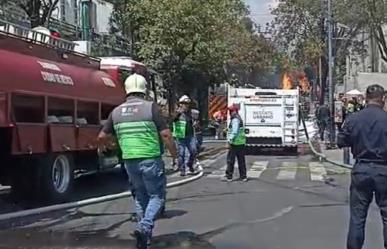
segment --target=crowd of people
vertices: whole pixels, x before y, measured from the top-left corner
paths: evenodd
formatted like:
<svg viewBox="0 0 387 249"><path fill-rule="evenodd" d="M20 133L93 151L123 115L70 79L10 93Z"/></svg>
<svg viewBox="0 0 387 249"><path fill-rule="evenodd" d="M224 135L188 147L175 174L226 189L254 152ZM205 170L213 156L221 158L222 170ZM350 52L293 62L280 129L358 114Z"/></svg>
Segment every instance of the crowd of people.
<svg viewBox="0 0 387 249"><path fill-rule="evenodd" d="M349 116L364 109L366 104L365 99L361 96L346 97L342 94L340 94L334 103L339 103L339 109L335 109L335 116L331 115L330 108L328 104L316 105L315 110L315 114L319 130L319 136L321 141L324 141L327 132L330 132L330 122L332 118L334 118L334 122L337 128L337 132L341 130L344 120Z"/></svg>
<svg viewBox="0 0 387 249"><path fill-rule="evenodd" d="M111 112L98 137L101 152L106 151L105 142L111 136L117 140L130 185L130 189L135 202L137 226L133 234L137 241L136 248L145 249L149 247L156 218L165 210L166 194L166 177L163 156L165 149L169 151L182 177L186 176L187 170L191 173L195 173L198 154L201 150L202 140L202 125L200 121L200 112L195 108L193 100L186 95L182 96L178 102L178 107L169 124L159 107L149 96L146 79L141 75L134 73L125 80L126 101ZM238 159L239 172L241 181L247 181L245 159L245 148L246 140L243 121L239 115L237 106L230 106L228 110L230 114L230 122L228 138L229 150L227 161L228 166L223 180L232 181L235 161ZM223 123L224 116L217 120ZM187 160L186 151L190 152Z"/></svg>

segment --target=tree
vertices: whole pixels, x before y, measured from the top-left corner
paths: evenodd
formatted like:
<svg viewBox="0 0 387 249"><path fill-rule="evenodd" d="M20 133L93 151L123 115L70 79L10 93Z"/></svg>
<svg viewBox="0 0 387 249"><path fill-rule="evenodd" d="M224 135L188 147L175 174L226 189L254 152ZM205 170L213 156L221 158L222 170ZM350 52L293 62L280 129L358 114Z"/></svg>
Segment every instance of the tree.
<svg viewBox="0 0 387 249"><path fill-rule="evenodd" d="M387 44L384 27L386 26L387 22L387 18L386 14L387 8L387 1L383 0L358 0L365 16L370 30L372 35L376 39L381 56L382 60L387 61Z"/></svg>
<svg viewBox="0 0 387 249"><path fill-rule="evenodd" d="M52 13L55 9L56 8L59 1L60 0L0 0L0 4L14 3L15 4L23 10L27 15L28 16L31 23L31 27L33 28L39 26L48 26Z"/></svg>
<svg viewBox="0 0 387 249"><path fill-rule="evenodd" d="M224 69L225 62L234 66L239 63L243 69L252 71L259 67L265 67L268 63L262 63L270 58L264 53L266 41L254 33L254 26L248 18L248 10L243 0L161 0L157 1L147 0L140 1L128 0L117 0L112 20L115 25L115 31L127 34L134 41L134 55L135 59L141 60L158 71L162 76L171 94L170 98L175 100L175 94L183 90L190 93L199 88L205 89L210 84L223 82L226 77Z"/></svg>
<svg viewBox="0 0 387 249"><path fill-rule="evenodd" d="M322 59L323 71L323 84L322 89L326 89L327 61L327 34L326 29L327 5L326 1L294 0L280 0L278 5L273 11L275 18L271 28L272 28L277 46L290 53L292 59L297 63L300 68L310 65L317 65L320 58ZM364 53L364 44L356 38L367 28L367 20L362 5L358 3L364 0L354 0L350 1L344 0L332 0L334 29L333 52L335 59L335 64L336 68L334 77L336 82L342 80L345 73L346 57L347 53Z"/></svg>
<svg viewBox="0 0 387 249"><path fill-rule="evenodd" d="M273 11L275 19L272 25L273 32L275 36L277 44L283 48L291 50L293 58L299 61L300 64L314 63L316 59L324 55L326 51L326 31L325 27L326 7L322 1L296 0L288 1L284 0L280 0L279 5ZM359 0L350 1L344 0L333 1L333 21L337 24L334 33L335 40L334 53L339 59L348 52L348 48L356 43L356 38L366 25L367 21L362 14L362 9L359 4Z"/></svg>

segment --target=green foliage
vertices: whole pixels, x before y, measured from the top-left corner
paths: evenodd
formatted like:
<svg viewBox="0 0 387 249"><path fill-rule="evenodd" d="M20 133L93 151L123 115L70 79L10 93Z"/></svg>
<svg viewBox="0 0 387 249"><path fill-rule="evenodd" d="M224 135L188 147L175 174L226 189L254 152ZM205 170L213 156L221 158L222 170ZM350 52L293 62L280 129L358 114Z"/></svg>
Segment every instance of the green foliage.
<svg viewBox="0 0 387 249"><path fill-rule="evenodd" d="M115 0L115 12L112 19L116 32L120 32L131 38L134 43L132 52L135 58L143 61L161 73L163 77L172 85L177 84L182 88L192 87L186 83L188 78L200 79L200 83L219 83L225 79L224 67L225 63L235 65L239 65L246 69L257 68L261 70L272 62L270 54L272 49L267 41L254 33L254 25L248 17L248 10L243 0L160 0L156 1L150 0L137 1L131 0Z"/></svg>
<svg viewBox="0 0 387 249"><path fill-rule="evenodd" d="M280 0L278 5L273 11L275 19L271 27L272 28L277 46L285 51L289 52L290 58L295 61L301 69L307 65L317 65L320 58L324 59L323 66L328 65L326 60L327 56L327 5L326 1L294 0ZM336 0L332 2L332 16L334 25L333 36L333 52L335 59L335 74L336 82L341 82L345 74L346 56L350 53L359 55L365 53L365 45L359 38L362 33L369 28L369 18L367 18L365 1L380 1L378 0Z"/></svg>
<svg viewBox="0 0 387 249"><path fill-rule="evenodd" d="M59 1L60 0L0 0L0 4L2 5L4 4L11 3L15 4L23 10L27 15L28 16L31 23L31 27L33 28L37 26L48 26L49 23L48 23L53 11L55 10Z"/></svg>
<svg viewBox="0 0 387 249"><path fill-rule="evenodd" d="M326 40L326 31L325 27L327 6L324 6L323 1L297 0L288 1L284 0L280 0L278 5L273 11L275 18L272 26L276 39L277 44L285 50L290 50L292 57L302 65L316 63L317 59L324 55L327 47ZM367 22L362 14L363 9L359 2L364 0L337 0L332 2L333 8L333 21L337 24L334 33L335 40L334 43L334 52L337 58L345 58L346 53L348 53L348 48L357 45L355 39L366 26Z"/></svg>

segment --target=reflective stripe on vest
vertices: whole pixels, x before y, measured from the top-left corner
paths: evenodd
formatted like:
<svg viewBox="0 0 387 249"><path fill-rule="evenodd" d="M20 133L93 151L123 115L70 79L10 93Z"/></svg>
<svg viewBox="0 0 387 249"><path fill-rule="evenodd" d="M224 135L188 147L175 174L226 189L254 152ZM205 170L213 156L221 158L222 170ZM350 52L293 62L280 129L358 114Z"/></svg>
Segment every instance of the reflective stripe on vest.
<svg viewBox="0 0 387 249"><path fill-rule="evenodd" d="M173 123L173 134L175 138L182 139L186 137L186 132L187 122L182 120L179 120Z"/></svg>
<svg viewBox="0 0 387 249"><path fill-rule="evenodd" d="M160 148L160 142L158 132L155 123L151 121L139 121L135 122L125 122L117 124L114 126L116 134L120 147L122 151L122 156L124 160L131 159L138 159L159 157L161 155Z"/></svg>

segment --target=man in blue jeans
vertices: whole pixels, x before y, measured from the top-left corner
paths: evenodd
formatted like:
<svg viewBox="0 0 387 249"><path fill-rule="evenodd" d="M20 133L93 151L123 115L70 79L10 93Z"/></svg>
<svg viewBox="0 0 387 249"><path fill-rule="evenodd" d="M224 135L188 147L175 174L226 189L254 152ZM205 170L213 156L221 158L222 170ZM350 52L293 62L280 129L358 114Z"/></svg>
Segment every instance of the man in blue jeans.
<svg viewBox="0 0 387 249"><path fill-rule="evenodd" d="M178 166L180 170L182 176L186 176L186 167L188 167L190 172L193 173L195 172L193 165L195 161L197 150L197 145L195 136L194 132L193 121L191 112L190 108L191 100L188 96L185 95L180 98L179 103L180 104L173 122L173 133L178 145ZM189 152L189 158L187 162L185 162L185 158L186 148Z"/></svg>
<svg viewBox="0 0 387 249"><path fill-rule="evenodd" d="M161 140L163 141L173 157L177 156L176 148L170 131L156 104L145 99L148 92L145 78L137 74L132 74L125 82L125 88L127 95L127 101L113 110L99 135L100 140L104 139L108 134L114 134L117 138L118 142L129 178L133 184L135 194L136 208L138 223L134 234L137 240L137 248L142 249L146 249L151 238L155 220L165 202L166 188L166 178L164 164L161 155Z"/></svg>

